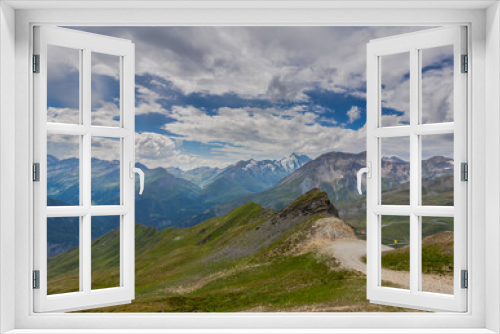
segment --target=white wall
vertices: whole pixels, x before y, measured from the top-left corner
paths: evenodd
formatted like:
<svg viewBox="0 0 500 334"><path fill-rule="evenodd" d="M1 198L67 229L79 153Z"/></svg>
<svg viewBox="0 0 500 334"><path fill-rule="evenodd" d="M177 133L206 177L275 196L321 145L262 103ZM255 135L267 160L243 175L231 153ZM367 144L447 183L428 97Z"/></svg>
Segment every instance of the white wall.
<svg viewBox="0 0 500 334"><path fill-rule="evenodd" d="M14 248L14 216L15 210L14 199L15 191L14 174L15 158L14 149L15 107L14 103L15 93L14 81L15 59L15 11L9 6L4 3L0 3L0 41L1 45L0 52L0 254L14 254ZM15 298L14 291L15 282L14 277L14 258L1 256L0 267L0 333L14 328L14 302Z"/></svg>
<svg viewBox="0 0 500 334"><path fill-rule="evenodd" d="M500 8L498 2L487 9L486 26L486 72L490 74L486 76L486 136L488 140L485 145L486 159L486 173L487 177L486 188L486 218L489 223L486 224L486 246L493 251L486 255L486 290L486 327L495 332L500 332L500 284L498 280L500 272L500 247L498 242L500 234L500 175L499 171L500 161Z"/></svg>

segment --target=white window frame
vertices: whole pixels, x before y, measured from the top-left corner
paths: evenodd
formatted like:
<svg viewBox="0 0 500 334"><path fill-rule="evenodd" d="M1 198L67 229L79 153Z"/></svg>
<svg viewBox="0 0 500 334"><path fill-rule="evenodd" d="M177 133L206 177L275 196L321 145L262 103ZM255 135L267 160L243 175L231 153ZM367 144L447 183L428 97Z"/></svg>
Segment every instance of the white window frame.
<svg viewBox="0 0 500 334"><path fill-rule="evenodd" d="M1 4L0 22L1 64L0 93L2 97L0 115L0 180L14 187L10 172L15 169L15 213L8 210L10 190L0 189L1 229L0 265L2 270L0 281L2 331L16 329L15 333L35 333L39 329L61 329L60 332L69 333L81 328L93 333L105 332L103 329L127 329L127 333L144 332L148 329L168 329L191 328L194 333L210 328L214 332L238 332L237 329L254 328L254 332L335 332L392 333L416 332L410 328L417 328L423 333L439 332L488 333L500 331L499 262L500 179L498 168L500 161L498 128L500 100L497 93L500 89L500 21L497 1L475 2L471 1L397 2L398 9L391 9L396 3L383 1L357 2L280 1L223 3L215 1L182 4L174 1L161 3L144 1L142 5L136 2L79 1L74 4L57 2L8 1ZM467 313L405 314L342 313L330 314L55 314L34 314L31 285L32 206L31 161L32 124L30 59L32 40L31 30L34 24L71 25L342 25L467 25L469 29L469 52L470 58L468 131L472 134L468 144L470 161L469 202L470 240L467 246L470 255L468 264L470 285L468 292L469 308ZM4 130L9 125L15 128L15 149L9 148L12 142L6 143L13 131ZM164 9L116 9L120 6L139 8L164 6ZM12 31L15 27L15 61L13 55ZM486 267L484 258L487 251L493 258ZM1 159L15 158L15 166ZM15 215L15 227L7 220ZM22 9L14 12L9 5ZM486 182L486 172L491 172L490 178ZM15 100L8 95L15 92ZM15 105L15 119L11 116ZM59 5L70 8L57 9ZM15 73L9 68L15 65ZM15 87L8 85L15 81ZM102 10L107 6L112 10Z"/></svg>
<svg viewBox="0 0 500 334"><path fill-rule="evenodd" d="M56 27L36 26L34 30L34 54L39 55L39 73L33 76L34 92L34 162L39 164L39 181L33 184L34 216L34 255L33 259L34 269L39 271L39 289L34 290L34 312L67 311L129 303L134 299L135 282L135 176L132 171L135 157L135 45L127 40ZM78 52L80 61L79 72L80 79L79 124L72 124L47 122L46 112L47 106L48 45L53 45L69 48ZM70 293L47 295L47 218L74 217L79 218L79 291ZM71 206L47 206L47 136L50 134L79 136L79 180L80 198L79 205ZM120 236L120 283L118 287L92 290L91 281L91 228L93 216L118 216ZM119 60L120 94L119 126L115 127L91 125L91 96L92 52L116 56ZM91 199L91 145L92 137L119 139L120 183L120 203L116 205L93 205Z"/></svg>
<svg viewBox="0 0 500 334"><path fill-rule="evenodd" d="M467 290L461 287L461 270L467 270L467 249L461 245L466 245L467 209L467 182L460 180L461 163L467 163L467 129L466 125L467 105L467 73L461 73L461 55L467 55L466 26L453 26L437 28L373 40L367 46L367 163L371 170L367 185L367 297L371 302L399 306L411 306L426 310L443 310L463 312L467 309ZM432 293L422 291L421 259L422 249L421 217L454 217L454 289L451 295ZM453 122L426 124L422 124L422 82L421 78L422 64L422 50L438 47L450 44L453 48L454 67L453 72L453 115ZM454 134L453 146L454 170L454 206L422 206L421 201L422 173L421 169L422 135L435 135L438 134ZM381 217L387 215L408 217L410 226L410 286L408 290L381 286L381 233ZM383 56L406 53L409 57L410 88L409 101L409 125L384 127L382 123L381 86L382 72L382 62ZM409 201L408 205L386 205L382 204L381 179L381 148L383 138L409 138L410 186ZM384 64L390 71L392 65Z"/></svg>

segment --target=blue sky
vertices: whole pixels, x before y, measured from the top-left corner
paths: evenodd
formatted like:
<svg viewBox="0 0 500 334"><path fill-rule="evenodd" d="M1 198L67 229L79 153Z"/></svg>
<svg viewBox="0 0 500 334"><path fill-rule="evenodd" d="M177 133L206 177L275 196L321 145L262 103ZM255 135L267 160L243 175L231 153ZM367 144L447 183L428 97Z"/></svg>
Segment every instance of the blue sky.
<svg viewBox="0 0 500 334"><path fill-rule="evenodd" d="M222 167L240 160L253 159L280 159L294 152L308 155L313 158L333 150L357 153L365 150L366 144L365 132L366 110L365 49L369 40L418 30L423 28L405 27L88 27L76 29L133 40L136 45L136 159L148 166L174 166L187 169L203 166ZM55 71L49 78L49 121L78 122L77 58L70 53L55 49L49 63ZM93 124L117 125L119 76L116 58L96 54L93 60ZM423 79L428 90L425 108L434 111L424 118L432 122L450 120L450 89L446 84L450 77L450 50L430 50L425 57ZM391 70L383 72L384 96L384 125L404 124L408 114L405 105L409 96L407 59L400 57L391 61ZM67 157L63 151L58 157Z"/></svg>

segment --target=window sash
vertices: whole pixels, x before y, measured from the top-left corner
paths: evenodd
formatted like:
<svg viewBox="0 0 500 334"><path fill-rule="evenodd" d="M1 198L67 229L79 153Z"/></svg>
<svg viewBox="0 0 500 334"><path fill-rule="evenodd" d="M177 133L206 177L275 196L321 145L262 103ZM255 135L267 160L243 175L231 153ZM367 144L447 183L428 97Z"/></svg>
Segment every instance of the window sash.
<svg viewBox="0 0 500 334"><path fill-rule="evenodd" d="M466 121L467 99L467 76L460 73L461 54L466 54L466 27L456 27L438 28L371 41L367 47L367 163L372 165L372 176L367 181L367 298L376 303L428 310L453 311L465 312L467 308L467 289L461 289L460 280L460 271L467 268L467 183L460 180L460 162L467 162L467 125ZM446 45L454 45L454 122L430 124L419 124L420 106L420 50ZM454 217L454 296L420 291L421 279L421 243L420 218L425 216ZM454 207L423 206L418 204L421 190L421 144L419 136L430 134L454 133ZM380 287L381 274L381 215L401 215L410 217L410 290ZM410 52L410 126L381 127L381 68L380 57L404 52ZM410 205L381 205L381 138L388 138L406 136L410 138Z"/></svg>
<svg viewBox="0 0 500 334"><path fill-rule="evenodd" d="M40 163L40 182L34 183L34 270L40 270L40 289L34 289L34 312L70 311L131 302L134 297L134 239L135 225L134 212L135 180L129 177L130 162L134 162L135 152L135 91L134 84L135 80L134 45L130 41L87 33L69 29L40 26L35 28L34 45L34 54L40 54L40 73L34 74L34 161ZM80 50L80 124L47 123L47 45L55 45ZM80 217L79 249L80 249L79 292L47 295L47 217ZM47 207L47 134L59 134L80 136L80 152L79 163L80 205L76 206ZM120 78L121 82L120 127L92 126L91 121L91 60L92 52L114 55L120 57ZM91 290L91 216L120 215L120 286L106 289ZM91 139L96 136L120 139L120 205L111 205L103 206L91 204Z"/></svg>

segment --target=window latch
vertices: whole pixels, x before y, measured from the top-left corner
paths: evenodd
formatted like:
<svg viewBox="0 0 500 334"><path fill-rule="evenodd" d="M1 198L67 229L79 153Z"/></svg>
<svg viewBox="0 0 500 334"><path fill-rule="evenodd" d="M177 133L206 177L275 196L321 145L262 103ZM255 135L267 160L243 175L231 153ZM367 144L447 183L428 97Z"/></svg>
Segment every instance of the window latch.
<svg viewBox="0 0 500 334"><path fill-rule="evenodd" d="M142 195L144 188L144 180L145 176L143 171L139 168L135 167L135 162L133 161L132 160L129 164L129 175L132 180L135 176L134 174L137 173L139 176L140 186L139 195Z"/></svg>
<svg viewBox="0 0 500 334"><path fill-rule="evenodd" d="M362 194L361 183L362 174L366 173L367 174L367 178L371 178L371 162L367 162L367 167L363 168L360 169L357 173L357 186L358 192L360 195Z"/></svg>

